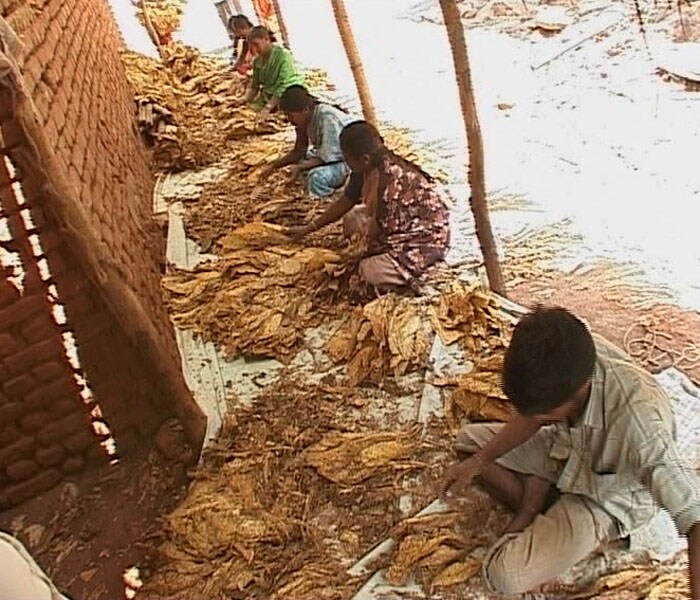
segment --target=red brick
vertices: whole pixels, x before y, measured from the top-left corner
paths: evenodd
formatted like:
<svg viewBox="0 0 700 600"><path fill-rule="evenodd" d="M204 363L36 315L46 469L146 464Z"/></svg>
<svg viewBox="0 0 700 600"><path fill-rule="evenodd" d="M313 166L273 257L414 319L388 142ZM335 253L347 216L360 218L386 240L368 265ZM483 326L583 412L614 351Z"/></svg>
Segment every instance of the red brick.
<svg viewBox="0 0 700 600"><path fill-rule="evenodd" d="M10 465L6 468L6 472L9 478L15 481L25 481L35 476L40 470L40 468L38 464L32 460L26 460L19 461Z"/></svg>
<svg viewBox="0 0 700 600"><path fill-rule="evenodd" d="M47 426L40 431L37 436L38 441L43 445L48 445L57 442L62 442L77 432L81 432L91 428L90 420L88 416L75 413L62 418Z"/></svg>
<svg viewBox="0 0 700 600"><path fill-rule="evenodd" d="M60 332L58 326L49 313L47 307L47 311L36 315L30 320L23 324L20 330L20 334L24 340L30 344L42 341L49 338L58 339Z"/></svg>
<svg viewBox="0 0 700 600"><path fill-rule="evenodd" d="M35 106L41 121L45 122L46 118L50 113L50 98L41 82L38 82L34 95Z"/></svg>
<svg viewBox="0 0 700 600"><path fill-rule="evenodd" d="M59 398L70 397L73 393L77 399L79 391L78 387L73 379L65 378L60 378L45 384L40 388L35 390L23 398L26 406L35 408L52 406L50 405Z"/></svg>
<svg viewBox="0 0 700 600"><path fill-rule="evenodd" d="M6 509L15 506L40 494L47 491L57 485L63 478L62 473L55 469L44 471L27 481L17 484L8 486L0 492L0 509Z"/></svg>
<svg viewBox="0 0 700 600"><path fill-rule="evenodd" d="M0 468L6 468L11 464L26 458L32 456L35 442L31 437L24 437L8 446L0 449Z"/></svg>
<svg viewBox="0 0 700 600"><path fill-rule="evenodd" d="M8 402L0 404L0 427L10 424L26 413L26 409L22 403L18 402Z"/></svg>
<svg viewBox="0 0 700 600"><path fill-rule="evenodd" d="M19 300L20 296L19 292L15 286L10 282L6 280L4 281L0 279L0 309L4 309L6 307ZM0 328L5 329L13 323L0 320ZM4 311L0 313L0 319L1 319Z"/></svg>
<svg viewBox="0 0 700 600"><path fill-rule="evenodd" d="M24 398L27 394L36 389L37 385L33 378L27 374L22 374L2 384L2 388L6 396L10 398L20 400Z"/></svg>
<svg viewBox="0 0 700 600"><path fill-rule="evenodd" d="M3 364L9 373L17 373L28 370L43 362L60 359L64 352L60 342L60 338L57 337L52 339L48 339L33 345L3 360Z"/></svg>
<svg viewBox="0 0 700 600"><path fill-rule="evenodd" d="M0 431L0 448L3 448L12 444L23 438L23 435L17 427L13 426L11 422L3 422L3 427Z"/></svg>
<svg viewBox="0 0 700 600"><path fill-rule="evenodd" d="M44 363L33 368L32 371L33 375L41 382L49 382L61 377L72 376L72 370L67 361L65 363L54 361Z"/></svg>
<svg viewBox="0 0 700 600"><path fill-rule="evenodd" d="M18 323L27 319L40 311L45 307L45 300L39 296L29 296L22 298L0 310L0 330L4 330ZM0 285L0 296L2 293L3 289ZM0 306L3 300L0 297Z"/></svg>
<svg viewBox="0 0 700 600"><path fill-rule="evenodd" d="M61 466L61 471L67 475L71 475L79 473L83 471L85 467L85 459L81 456L72 456L65 461Z"/></svg>
<svg viewBox="0 0 700 600"><path fill-rule="evenodd" d="M70 453L82 453L95 444L99 444L98 439L94 432L90 429L84 428L59 441Z"/></svg>
<svg viewBox="0 0 700 600"><path fill-rule="evenodd" d="M46 117L47 119L45 123L44 129L48 143L49 142L54 148L59 138L58 133L59 133L59 129L54 118L52 113L48 113Z"/></svg>
<svg viewBox="0 0 700 600"><path fill-rule="evenodd" d="M85 404L80 397L70 398L72 397L67 397L63 398L60 398L46 406L52 415L63 416L76 412L85 412L90 410Z"/></svg>
<svg viewBox="0 0 700 600"><path fill-rule="evenodd" d="M32 433L42 428L50 422L54 420L54 416L49 413L50 412L45 410L30 413L20 419L20 427L23 431Z"/></svg>
<svg viewBox="0 0 700 600"><path fill-rule="evenodd" d="M62 462L66 456L66 452L64 448L56 443L49 446L38 448L35 454L35 461L44 468L54 466Z"/></svg>

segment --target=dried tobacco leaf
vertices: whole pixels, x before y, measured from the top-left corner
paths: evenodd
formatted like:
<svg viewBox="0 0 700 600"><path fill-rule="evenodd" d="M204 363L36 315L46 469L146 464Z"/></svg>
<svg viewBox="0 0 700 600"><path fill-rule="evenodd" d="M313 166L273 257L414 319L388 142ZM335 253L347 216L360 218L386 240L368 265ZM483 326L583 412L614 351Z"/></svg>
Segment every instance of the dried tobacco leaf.
<svg viewBox="0 0 700 600"><path fill-rule="evenodd" d="M433 532L443 528L454 528L464 517L463 513L455 511L449 512L441 512L418 516L405 519L399 523L392 533L392 537L397 538L401 538L410 533Z"/></svg>
<svg viewBox="0 0 700 600"><path fill-rule="evenodd" d="M321 248L301 248L293 246L268 246L263 249L244 246L249 239L262 241L264 232L274 236L278 229L258 222L234 232L231 244L240 248L227 254L222 260L201 267L192 273L180 272L164 278L163 285L173 319L178 326L194 330L208 340L217 342L231 358L241 354L273 357L285 362L291 360L297 350L306 329L319 322L322 315L315 305L318 289L328 281L327 266L340 263L341 259L336 252ZM337 304L334 310L343 311L343 304Z"/></svg>
<svg viewBox="0 0 700 600"><path fill-rule="evenodd" d="M476 371L455 377L449 377L435 378L432 383L438 386L455 385L460 389L473 394L504 400L508 400L502 389L500 373L488 371Z"/></svg>
<svg viewBox="0 0 700 600"><path fill-rule="evenodd" d="M365 381L379 383L389 374L400 376L426 363L430 348L430 342L423 318L425 308L417 301L392 294L388 294L377 299L356 310L336 332L328 345L329 354L336 362L347 361L348 384L353 386Z"/></svg>
<svg viewBox="0 0 700 600"><path fill-rule="evenodd" d="M507 402L496 398L480 395L463 388L457 388L452 395L452 402L462 410L468 419L476 421L487 421L485 422L497 421L504 422L509 420L512 415L512 406Z"/></svg>
<svg viewBox="0 0 700 600"><path fill-rule="evenodd" d="M415 432L411 431L385 432L367 434L363 433L346 433L332 432L324 436L321 441L306 450L305 459L307 464L316 468L325 478L336 483L347 485L356 484L384 471L402 466L398 461L407 458L416 452L420 443L415 437Z"/></svg>
<svg viewBox="0 0 700 600"><path fill-rule="evenodd" d="M337 363L346 362L353 354L358 342L358 335L363 321L358 317L357 309L352 317L337 330L331 337L327 344L326 348L331 359Z"/></svg>
<svg viewBox="0 0 700 600"><path fill-rule="evenodd" d="M334 600L349 597L355 586L345 570L341 566L326 562L308 564L292 574L285 583L276 589L272 595L272 600L285 600L289 599L302 600Z"/></svg>
<svg viewBox="0 0 700 600"><path fill-rule="evenodd" d="M682 571L661 576L658 580L654 582L646 597L646 600L673 600L690 597L690 590L688 572L684 570Z"/></svg>
<svg viewBox="0 0 700 600"><path fill-rule="evenodd" d="M469 286L460 282L453 284L448 292L441 294L438 301L430 309L430 316L433 327L443 343L447 346L460 340L471 357L477 359L500 348L507 347L512 328L511 324L502 317L495 296L475 285Z"/></svg>
<svg viewBox="0 0 700 600"><path fill-rule="evenodd" d="M183 16L186 0L146 0L137 4L136 14L141 24L146 25L146 20L143 13L146 12L153 26L161 37L169 35L178 30Z"/></svg>
<svg viewBox="0 0 700 600"><path fill-rule="evenodd" d="M436 549L429 555L419 561L418 567L427 568L444 567L456 561L464 556L464 550L443 544Z"/></svg>
<svg viewBox="0 0 700 600"><path fill-rule="evenodd" d="M282 227L277 225L263 222L251 222L237 229L225 237L221 242L222 247L225 254L232 253L247 248L261 248L269 246L290 244L290 239L284 235Z"/></svg>
<svg viewBox="0 0 700 600"><path fill-rule="evenodd" d="M468 557L463 560L449 565L432 580L431 585L431 590L438 588L448 587L467 582L479 572L481 568L481 562L471 557Z"/></svg>
<svg viewBox="0 0 700 600"><path fill-rule="evenodd" d="M487 371L499 373L502 373L505 356L505 351L501 351L489 355L486 357L478 360L476 366L477 371Z"/></svg>
<svg viewBox="0 0 700 600"><path fill-rule="evenodd" d="M432 536L425 534L414 534L406 537L400 542L396 556L391 566L387 572L387 580L393 585L401 586L405 585L411 572L417 567L420 562L440 548L445 543L455 540L455 535L446 534L439 536Z"/></svg>

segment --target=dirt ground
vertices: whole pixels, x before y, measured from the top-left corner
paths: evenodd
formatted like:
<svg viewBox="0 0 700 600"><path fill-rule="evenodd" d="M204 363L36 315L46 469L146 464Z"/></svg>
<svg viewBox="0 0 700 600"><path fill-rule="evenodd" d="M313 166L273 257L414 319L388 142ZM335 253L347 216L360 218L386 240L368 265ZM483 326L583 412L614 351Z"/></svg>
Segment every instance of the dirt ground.
<svg viewBox="0 0 700 600"><path fill-rule="evenodd" d="M177 505L185 495L187 480L183 464L171 464L155 450L144 449L105 471L93 471L68 481L41 497L0 514L0 528L17 536L52 579L61 592L76 600L118 600L125 597L124 571L137 564L146 576L153 551L160 541L159 519Z"/></svg>

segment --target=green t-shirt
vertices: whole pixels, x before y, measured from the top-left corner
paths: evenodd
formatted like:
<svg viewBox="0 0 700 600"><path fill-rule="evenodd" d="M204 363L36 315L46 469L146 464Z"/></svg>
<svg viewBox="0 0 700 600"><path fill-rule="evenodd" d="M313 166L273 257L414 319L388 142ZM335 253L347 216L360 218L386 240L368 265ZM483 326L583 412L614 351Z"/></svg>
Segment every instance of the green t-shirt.
<svg viewBox="0 0 700 600"><path fill-rule="evenodd" d="M295 61L291 52L282 46L275 44L270 56L266 59L257 55L253 61L253 88L260 92L253 103L254 108L261 109L273 98L279 98L287 88L293 85L304 85L304 78L298 70Z"/></svg>

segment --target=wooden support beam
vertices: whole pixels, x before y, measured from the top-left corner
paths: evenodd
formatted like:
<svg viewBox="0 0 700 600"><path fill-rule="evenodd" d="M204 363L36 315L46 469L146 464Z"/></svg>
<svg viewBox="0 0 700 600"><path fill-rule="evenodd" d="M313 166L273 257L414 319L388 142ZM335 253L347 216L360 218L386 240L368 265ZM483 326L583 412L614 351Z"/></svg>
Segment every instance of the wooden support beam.
<svg viewBox="0 0 700 600"><path fill-rule="evenodd" d="M364 119L376 127L378 126L377 118L368 84L358 49L354 37L348 15L343 0L331 0L336 22L349 62L350 66L356 85L362 108Z"/></svg>
<svg viewBox="0 0 700 600"><path fill-rule="evenodd" d="M483 143L473 90L465 34L460 12L455 0L439 0L451 48L468 146L469 158L469 182L471 190L470 203L475 222L476 233L484 259L490 287L493 291L505 296L505 286L489 216L485 187Z"/></svg>
<svg viewBox="0 0 700 600"><path fill-rule="evenodd" d="M279 0L272 0L272 3L277 22L279 28L279 32L282 39L284 45L288 48L290 48L289 37L288 31L281 9Z"/></svg>

